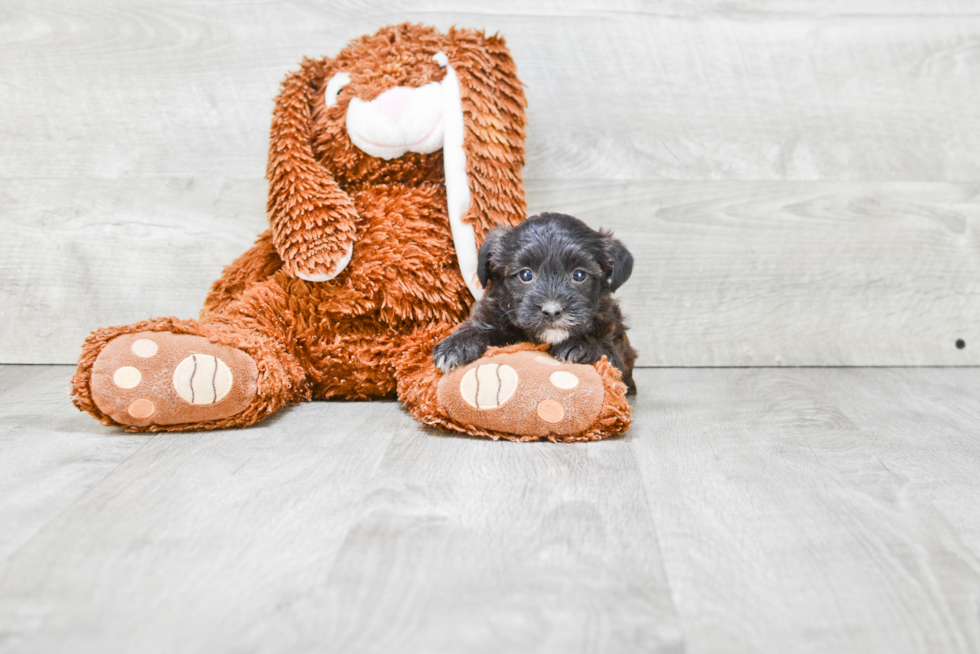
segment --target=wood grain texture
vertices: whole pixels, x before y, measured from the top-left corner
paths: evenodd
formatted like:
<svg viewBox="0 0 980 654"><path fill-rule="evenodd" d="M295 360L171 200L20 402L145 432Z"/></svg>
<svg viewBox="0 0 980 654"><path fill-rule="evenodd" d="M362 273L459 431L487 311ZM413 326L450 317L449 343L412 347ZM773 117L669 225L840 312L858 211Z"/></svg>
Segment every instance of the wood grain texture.
<svg viewBox="0 0 980 654"><path fill-rule="evenodd" d="M621 288L622 305L633 327L629 337L640 353L639 366L695 366L980 365L980 185L919 183L762 182L530 183L529 211L557 210L577 215L596 227L607 226L630 247L637 260L632 278ZM967 347L958 350L956 340L963 340Z"/></svg>
<svg viewBox="0 0 980 654"><path fill-rule="evenodd" d="M0 366L0 509L0 562L11 556L145 444L151 437L106 431L77 412L68 400L67 389L72 370L66 367L36 366ZM4 650L4 634L0 626L0 651Z"/></svg>
<svg viewBox="0 0 980 654"><path fill-rule="evenodd" d="M100 326L127 323L151 317L173 315L185 318L197 316L212 281L267 228L264 211L266 185L263 179L244 181L221 179L130 179L123 187L118 180L70 178L61 180L31 180L0 187L0 202L4 216L4 237L0 242L0 303L10 309L0 313L0 361L27 363L68 363L77 359L85 336Z"/></svg>
<svg viewBox="0 0 980 654"><path fill-rule="evenodd" d="M634 427L625 438L589 444L497 443L436 433L421 427L392 402L301 404L249 430L135 437L101 427L57 397L71 368L0 366L0 524L0 651L6 652L444 652L764 652L968 653L980 650L980 515L976 510L980 472L978 369L638 369Z"/></svg>
<svg viewBox="0 0 980 654"><path fill-rule="evenodd" d="M505 34L530 98L526 176L532 208L576 212L631 236L646 252L624 294L643 365L860 365L979 364L980 350L971 347L976 319L976 191L980 170L980 11L967 1L725 1L485 3L441 0L418 4L402 0L239 4L102 0L81 5L63 0L33 4L24 0L0 7L0 283L0 362L67 363L76 359L83 336L95 327L162 315L195 316L212 279L264 229L264 170L272 101L281 79L305 56L331 54L352 38L402 20L481 27ZM950 347L958 337L968 342L965 351Z"/></svg>
<svg viewBox="0 0 980 654"><path fill-rule="evenodd" d="M793 179L961 181L980 179L980 132L974 107L980 105L980 13L961 13L967 4L908 3L834 3L810 12L803 3L712 3L699 10L688 3L644 4L550 3L531 9L492 3L284 3L261 4L100 2L82 6L70 2L20 3L6 10L5 28L0 34L0 135L5 143L0 178L261 176L264 172L269 117L279 80L304 57L334 54L346 41L394 21L423 21L444 29L456 23L500 31L507 38L529 96L528 179Z"/></svg>
<svg viewBox="0 0 980 654"><path fill-rule="evenodd" d="M648 504L628 440L577 446L547 444L530 447L444 435L421 427L395 403L318 402L295 407L249 430L140 437L144 445L87 492L15 484L25 507L49 514L27 543L0 561L0 648L5 652L205 652L224 651L291 652L677 652L682 639L661 566ZM40 461L35 470L55 477L121 436L117 430L102 428L64 403L49 400L51 371L20 384L37 395L30 412L37 429L12 428L6 437L24 451L46 452L72 430L86 429L88 437L59 461ZM1 494L0 515L9 526L35 520L32 513L7 506L9 495ZM18 411L0 397L0 417ZM0 379L19 370L0 366ZM68 507L51 517L53 506Z"/></svg>
<svg viewBox="0 0 980 654"><path fill-rule="evenodd" d="M578 215L593 226L610 228L631 247L637 261L633 278L619 291L642 366L845 365L980 365L980 186L975 184L796 182L603 182L581 183L532 181L528 183L529 211L559 211ZM0 341L1 361L73 362L86 333L96 327L162 315L195 316L220 268L246 249L265 222L260 210L265 182L141 180L125 193L112 193L111 182L71 183L71 202L49 185L40 188L29 203L7 205L12 218L4 241L13 247L0 265L7 282L0 286L0 302L16 310L0 313L0 332L18 336Z"/></svg>
<svg viewBox="0 0 980 654"><path fill-rule="evenodd" d="M976 510L980 449L975 438L980 409L975 390L980 382L978 369L794 369L644 371L632 438L651 504L671 589L691 652L973 652L980 648L980 629L976 609L980 591L980 517Z"/></svg>

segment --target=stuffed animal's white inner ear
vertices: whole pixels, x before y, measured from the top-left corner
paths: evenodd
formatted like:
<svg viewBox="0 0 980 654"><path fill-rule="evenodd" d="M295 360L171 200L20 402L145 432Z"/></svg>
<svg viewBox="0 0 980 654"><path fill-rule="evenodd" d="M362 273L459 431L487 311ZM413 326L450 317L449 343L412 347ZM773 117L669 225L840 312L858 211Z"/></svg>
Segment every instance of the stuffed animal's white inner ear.
<svg viewBox="0 0 980 654"><path fill-rule="evenodd" d="M344 72L339 72L332 77L328 82L325 92L325 103L328 108L336 105L338 101L338 95L341 89L351 81L348 73Z"/></svg>
<svg viewBox="0 0 980 654"><path fill-rule="evenodd" d="M466 168L466 155L463 149L464 137L464 128L460 89L457 74L442 51L433 57L447 72L442 82L443 96L443 151L448 215L459 267L464 281L474 298L478 300L484 295L477 273L477 250L474 228L461 220L470 205L470 193Z"/></svg>

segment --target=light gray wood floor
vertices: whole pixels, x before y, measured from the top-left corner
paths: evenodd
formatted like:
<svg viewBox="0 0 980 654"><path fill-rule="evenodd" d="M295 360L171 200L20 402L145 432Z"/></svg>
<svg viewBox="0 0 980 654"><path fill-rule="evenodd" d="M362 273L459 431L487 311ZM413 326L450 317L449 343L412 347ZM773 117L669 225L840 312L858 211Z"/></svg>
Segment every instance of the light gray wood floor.
<svg viewBox="0 0 980 654"><path fill-rule="evenodd" d="M634 429L624 438L593 444L516 444L452 437L420 427L395 403L315 403L297 406L250 430L189 434L133 435L102 427L70 406L65 390L72 368L63 366L1 366L0 371L0 652L649 652L975 652L980 650L980 398L980 369L639 369Z"/></svg>

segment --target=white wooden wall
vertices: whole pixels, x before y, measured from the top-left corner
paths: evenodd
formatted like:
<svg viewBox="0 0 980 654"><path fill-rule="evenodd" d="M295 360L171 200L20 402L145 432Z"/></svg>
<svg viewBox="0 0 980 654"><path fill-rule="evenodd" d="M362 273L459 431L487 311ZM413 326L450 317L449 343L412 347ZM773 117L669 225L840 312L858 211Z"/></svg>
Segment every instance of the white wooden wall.
<svg viewBox="0 0 980 654"><path fill-rule="evenodd" d="M739 0L650 2L467 0L228 3L181 0L5 0L0 15L0 362L71 363L90 329L160 315L195 316L212 279L264 229L264 170L270 113L279 82L304 56L333 55L351 38L406 19L446 28L453 24L503 33L518 64L530 105L526 180L531 211L559 210L614 229L635 252L637 272L621 293L642 366L980 364L980 6L971 1L903 0Z"/></svg>

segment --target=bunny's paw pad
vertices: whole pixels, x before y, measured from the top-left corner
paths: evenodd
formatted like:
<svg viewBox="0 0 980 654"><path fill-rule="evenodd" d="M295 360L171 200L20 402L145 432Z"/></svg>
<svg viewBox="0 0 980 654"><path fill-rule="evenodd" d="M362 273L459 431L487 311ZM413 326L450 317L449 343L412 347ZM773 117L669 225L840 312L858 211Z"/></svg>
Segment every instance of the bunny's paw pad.
<svg viewBox="0 0 980 654"><path fill-rule="evenodd" d="M256 390L257 368L253 359L243 351L227 346L214 344L204 337L155 331L121 335L109 342L99 354L93 366L91 381L92 398L101 411L120 424L136 427L173 425L209 421L231 417L247 408L254 398Z"/></svg>
<svg viewBox="0 0 980 654"><path fill-rule="evenodd" d="M438 398L446 412L455 422L480 428L528 437L569 436L583 431L591 425L601 411L605 390L598 372L590 365L564 363L539 351L520 351L484 357L442 376L438 386Z"/></svg>

